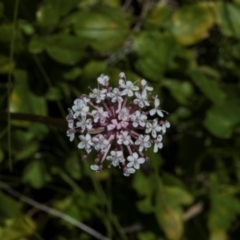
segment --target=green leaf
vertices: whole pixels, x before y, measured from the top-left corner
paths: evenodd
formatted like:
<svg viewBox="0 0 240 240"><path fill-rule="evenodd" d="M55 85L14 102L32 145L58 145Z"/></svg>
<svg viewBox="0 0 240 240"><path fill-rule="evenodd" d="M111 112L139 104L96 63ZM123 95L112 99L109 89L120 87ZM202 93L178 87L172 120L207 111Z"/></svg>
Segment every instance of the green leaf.
<svg viewBox="0 0 240 240"><path fill-rule="evenodd" d="M239 112L240 101L239 94L237 90L235 89L236 91L229 89L227 97L223 103L219 105L215 105L212 107L207 111L207 115L204 121L204 126L214 135L221 138L230 138L234 130L234 128L240 121L240 115L235 113Z"/></svg>
<svg viewBox="0 0 240 240"><path fill-rule="evenodd" d="M37 14L37 20L40 26L45 27L52 27L56 26L58 22L60 17L59 12L56 11L54 6L51 4L44 4L38 9Z"/></svg>
<svg viewBox="0 0 240 240"><path fill-rule="evenodd" d="M14 77L16 81L15 82L10 97L10 111L12 112L31 113L33 114L45 116L47 113L47 108L45 99L42 98L35 95L30 91L27 78L28 78L27 73L26 71L17 69L19 70L14 70ZM23 121L13 121L18 125L24 126L29 125L25 122Z"/></svg>
<svg viewBox="0 0 240 240"><path fill-rule="evenodd" d="M175 114L179 117L177 118L182 119L189 118L191 116L191 112L189 108L183 107L179 107L176 111Z"/></svg>
<svg viewBox="0 0 240 240"><path fill-rule="evenodd" d="M99 75L105 71L107 66L105 62L106 61L93 61L95 60L88 62L87 66L86 64L83 70L83 78L91 79Z"/></svg>
<svg viewBox="0 0 240 240"><path fill-rule="evenodd" d="M135 62L135 66L137 70L141 72L147 79L154 81L160 81L163 74L163 70L161 65L156 62L156 61L157 60L150 56L145 58L139 59Z"/></svg>
<svg viewBox="0 0 240 240"><path fill-rule="evenodd" d="M20 215L20 211L16 202L11 198L1 192L0 193L0 212L1 218L0 220L2 224L2 221L8 218L11 218L16 217Z"/></svg>
<svg viewBox="0 0 240 240"><path fill-rule="evenodd" d="M214 103L216 104L220 104L224 102L225 98L225 94L219 86L218 82L214 79L207 77L201 69L194 69L189 71L189 74L194 82L199 88L206 96L210 100Z"/></svg>
<svg viewBox="0 0 240 240"><path fill-rule="evenodd" d="M12 37L13 32L15 31L15 44L14 53L18 53L21 52L25 48L23 44L23 37L21 32L18 28L17 30L12 23L5 23L0 25L0 42L4 43L8 46L10 47L10 45Z"/></svg>
<svg viewBox="0 0 240 240"><path fill-rule="evenodd" d="M70 0L66 1L52 0L48 0L46 4L52 6L54 8L55 12L57 12L60 17L64 16L65 15L76 6L79 2L79 0Z"/></svg>
<svg viewBox="0 0 240 240"><path fill-rule="evenodd" d="M50 101L56 101L61 99L62 97L62 95L59 88L55 87L49 87L49 88L46 94L46 99Z"/></svg>
<svg viewBox="0 0 240 240"><path fill-rule="evenodd" d="M34 35L32 39L30 41L28 47L28 51L33 54L37 54L42 52L44 50L45 46L46 45L44 40L40 37L36 35Z"/></svg>
<svg viewBox="0 0 240 240"><path fill-rule="evenodd" d="M155 5L151 12L149 14L146 20L145 26L146 24L147 29L151 29L153 27L165 26L167 22L168 23L169 23L169 19L171 16L171 11L168 4L165 2L159 2L159 3Z"/></svg>
<svg viewBox="0 0 240 240"><path fill-rule="evenodd" d="M217 21L220 27L223 34L227 36L233 36L239 39L240 37L240 5L231 3L228 3L223 1L218 3L217 14Z"/></svg>
<svg viewBox="0 0 240 240"><path fill-rule="evenodd" d="M209 240L227 240L229 239L226 232L227 231L221 230L220 229L218 230L211 231Z"/></svg>
<svg viewBox="0 0 240 240"><path fill-rule="evenodd" d="M3 55L0 55L0 74L5 74L11 72L12 72L15 67L15 63L14 62L10 62L9 58Z"/></svg>
<svg viewBox="0 0 240 240"><path fill-rule="evenodd" d="M64 73L63 77L67 80L74 80L79 77L82 73L82 69L78 67L75 67L73 68L69 71Z"/></svg>
<svg viewBox="0 0 240 240"><path fill-rule="evenodd" d="M173 240L180 240L183 234L184 225L183 224L183 216L181 204L188 204L192 203L193 199L191 195L184 189L180 187L174 186L165 186L161 184L158 178L159 183L158 184L158 189L156 197L156 206L155 215L158 221L160 226L163 230L168 238L168 239Z"/></svg>
<svg viewBox="0 0 240 240"><path fill-rule="evenodd" d="M207 37L208 32L213 26L215 22L215 11L216 7L215 3L201 2L202 3L197 3L189 5L184 6L180 8L173 14L172 19L172 24L170 29L176 38L179 43L185 45L191 45Z"/></svg>
<svg viewBox="0 0 240 240"><path fill-rule="evenodd" d="M228 230L231 225L232 222L240 211L240 204L238 199L232 195L221 191L217 189L212 189L210 195L211 203L211 207L208 220L208 226L211 231L222 230Z"/></svg>
<svg viewBox="0 0 240 240"><path fill-rule="evenodd" d="M65 166L67 171L70 176L76 179L80 179L81 175L81 164L80 166L79 158L76 152L73 153L75 154L72 154L70 158L66 160Z"/></svg>
<svg viewBox="0 0 240 240"><path fill-rule="evenodd" d="M163 171L162 174L162 178L164 185L170 186L181 187L179 188L183 189L185 188L183 182L177 177L172 174L171 174L167 172Z"/></svg>
<svg viewBox="0 0 240 240"><path fill-rule="evenodd" d="M86 45L86 41L85 40L78 37L71 36L69 35L61 34L59 35L55 35L48 38L44 39L45 43L45 48L50 57L51 57L58 62L63 64L72 65L76 64L80 59L83 55L83 50Z"/></svg>
<svg viewBox="0 0 240 240"><path fill-rule="evenodd" d="M139 201L138 200L137 206L140 212L146 213L150 213L154 211L155 208L152 202L152 196L156 187L156 186L152 184L154 176L146 176L141 172L139 171L134 174L133 186L140 195L141 196L145 196L145 198Z"/></svg>
<svg viewBox="0 0 240 240"><path fill-rule="evenodd" d="M138 240L156 240L157 239L155 234L152 232L141 232L143 233L139 233L138 236Z"/></svg>
<svg viewBox="0 0 240 240"><path fill-rule="evenodd" d="M37 188L41 188L45 183L47 179L48 181L48 175L46 175L46 170L44 165L41 160L34 160L30 162L25 169L23 175L23 180L25 183L29 183L32 187Z"/></svg>
<svg viewBox="0 0 240 240"><path fill-rule="evenodd" d="M179 212L172 208L168 206L164 206L164 208L158 210L161 212L157 214L155 214L159 223L159 224L163 230L169 240L179 240L182 238L184 226L183 227L183 222L182 213Z"/></svg>
<svg viewBox="0 0 240 240"><path fill-rule="evenodd" d="M28 145L29 146L23 149L19 152L17 154L15 158L17 160L21 160L29 158L31 156L36 153L39 147L37 143L32 143Z"/></svg>
<svg viewBox="0 0 240 240"><path fill-rule="evenodd" d="M176 186L164 186L164 191L165 199L169 206L170 206L177 209L181 204L186 205L191 204L193 200L193 198L184 188Z"/></svg>
<svg viewBox="0 0 240 240"><path fill-rule="evenodd" d="M185 81L181 82L177 80L169 79L165 79L162 83L162 85L169 89L171 93L172 96L181 104L187 104L189 100L189 98L193 93L193 88L190 82Z"/></svg>
<svg viewBox="0 0 240 240"><path fill-rule="evenodd" d="M55 60L63 64L72 65L76 64L80 59L82 54L80 52L74 51L67 49L63 49L57 46L53 47L54 46L48 46L47 45L46 50L50 57L51 57Z"/></svg>
<svg viewBox="0 0 240 240"><path fill-rule="evenodd" d="M142 75L148 79L156 82L160 82L162 78L164 71L171 69L181 68L185 68L192 65L193 66L195 65L194 58L192 54L189 50L185 49L181 46L179 46L172 35L168 33L162 34L157 31L143 31L134 35L133 49L139 57L135 63L136 68Z"/></svg>
<svg viewBox="0 0 240 240"><path fill-rule="evenodd" d="M153 177L149 177L145 176L142 172L138 171L134 176L133 186L137 191L140 194L146 196L150 196L152 194L155 187L150 183L153 181Z"/></svg>
<svg viewBox="0 0 240 240"><path fill-rule="evenodd" d="M112 53L112 51L115 51L122 46L128 35L129 31L129 25L127 15L123 12L116 8L106 7L108 6L100 7L96 8L89 12L85 11L80 11L71 15L67 18L63 24L66 26L73 25L76 34L79 38L87 40L89 45L95 49L102 52L107 53Z"/></svg>
<svg viewBox="0 0 240 240"><path fill-rule="evenodd" d="M107 6L114 7L116 8L121 7L121 1L119 0L102 0L102 3Z"/></svg>
<svg viewBox="0 0 240 240"><path fill-rule="evenodd" d="M19 216L19 217L7 220L4 227L2 229L0 226L0 238L6 240L15 240L26 239L26 237L31 236L34 232L36 228L36 226L34 222L30 217L26 216Z"/></svg>
<svg viewBox="0 0 240 240"><path fill-rule="evenodd" d="M24 33L27 35L31 35L34 34L35 31L33 26L28 21L20 19L19 21L18 19L18 25L19 27L23 32Z"/></svg>

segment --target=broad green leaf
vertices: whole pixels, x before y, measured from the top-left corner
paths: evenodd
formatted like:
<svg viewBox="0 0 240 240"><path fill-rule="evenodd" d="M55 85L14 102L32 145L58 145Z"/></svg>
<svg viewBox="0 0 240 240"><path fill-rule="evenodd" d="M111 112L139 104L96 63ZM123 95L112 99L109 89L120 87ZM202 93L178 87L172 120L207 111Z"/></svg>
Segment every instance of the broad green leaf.
<svg viewBox="0 0 240 240"><path fill-rule="evenodd" d="M138 240L156 240L157 239L155 234L152 232L141 232L143 233L139 233L138 236Z"/></svg>
<svg viewBox="0 0 240 240"><path fill-rule="evenodd" d="M78 67L75 67L73 68L69 71L64 73L63 76L66 80L74 80L79 77L82 73L82 69Z"/></svg>
<svg viewBox="0 0 240 240"><path fill-rule="evenodd" d="M55 60L63 64L72 65L76 64L80 59L82 54L79 52L67 49L62 49L61 47L55 46L48 46L47 45L46 50L50 57L51 57Z"/></svg>
<svg viewBox="0 0 240 240"><path fill-rule="evenodd" d="M165 79L162 83L162 85L169 89L171 93L172 96L181 104L188 104L189 98L193 93L193 91L194 91L191 83L186 81L182 81L182 82L177 80L169 79Z"/></svg>
<svg viewBox="0 0 240 240"><path fill-rule="evenodd" d="M20 215L20 211L18 207L17 202L3 193L1 191L0 194L0 213L1 217L0 221L2 225L2 221L3 221L8 218L11 218L16 217Z"/></svg>
<svg viewBox="0 0 240 240"><path fill-rule="evenodd" d="M23 149L19 152L17 154L15 158L17 160L21 160L26 159L35 154L37 151L39 147L37 143L31 143L28 145L29 146Z"/></svg>
<svg viewBox="0 0 240 240"><path fill-rule="evenodd" d="M215 230L226 230L231 226L232 222L240 211L240 203L238 199L233 196L225 194L219 193L218 195L217 193L211 196L211 208L208 223L209 229L214 231Z"/></svg>
<svg viewBox="0 0 240 240"><path fill-rule="evenodd" d="M30 41L28 47L28 51L31 53L36 54L41 53L44 49L46 44L44 40L40 37L36 35L34 35L32 39Z"/></svg>
<svg viewBox="0 0 240 240"><path fill-rule="evenodd" d="M227 2L222 1L218 3L217 14L217 21L220 27L223 34L227 36L233 36L239 39L240 37L240 5L231 3L227 3Z"/></svg>
<svg viewBox="0 0 240 240"><path fill-rule="evenodd" d="M200 3L196 3L189 5L184 6L180 8L173 14L172 19L172 25L170 29L176 38L179 43L185 45L191 45L207 37L209 31L213 26L215 22L215 15L216 7L215 3L211 2L212 3L206 2L202 2Z"/></svg>
<svg viewBox="0 0 240 240"><path fill-rule="evenodd" d="M121 7L121 1L119 0L102 0L102 4L112 7L119 8L117 7Z"/></svg>
<svg viewBox="0 0 240 240"><path fill-rule="evenodd" d="M50 57L62 64L73 65L77 63L83 55L83 50L86 45L86 40L82 39L81 38L63 34L59 34L61 35L55 35L48 38L42 39L45 43L45 48Z"/></svg>
<svg viewBox="0 0 240 240"><path fill-rule="evenodd" d="M152 184L154 181L153 176L146 176L141 172L139 171L135 173L133 182L133 186L136 190L140 196L145 196L145 198L137 202L137 206L140 212L145 213L149 213L153 212L155 208L154 204L152 200L152 196L155 190L156 186Z"/></svg>
<svg viewBox="0 0 240 240"><path fill-rule="evenodd" d="M97 0L90 0L92 1L86 0L81 0L80 2L79 0L78 7L84 9L88 9L93 6L99 1Z"/></svg>
<svg viewBox="0 0 240 240"><path fill-rule="evenodd" d="M37 12L36 17L37 15L37 20L40 26L47 27L52 27L56 26L58 22L60 17L58 12L56 11L55 10L54 6L50 4L45 4L41 6Z"/></svg>
<svg viewBox="0 0 240 240"><path fill-rule="evenodd" d="M209 240L227 240L229 239L227 235L226 231L220 229L218 230L211 231Z"/></svg>
<svg viewBox="0 0 240 240"><path fill-rule="evenodd" d="M106 61L98 61L92 60L94 61L90 61L84 66L83 73L83 78L85 78L90 79L95 78L94 81L96 81L96 75L98 78L98 76L106 71L107 66L105 62Z"/></svg>
<svg viewBox="0 0 240 240"><path fill-rule="evenodd" d="M32 24L25 20L20 19L19 21L18 19L18 25L19 27L22 31L24 33L27 35L31 35L34 34L35 31L33 26L32 25Z"/></svg>
<svg viewBox="0 0 240 240"><path fill-rule="evenodd" d="M199 88L206 96L208 98L214 103L216 104L220 104L224 102L225 98L225 94L221 88L216 80L208 77L203 73L201 69L192 69L194 70L190 70L189 74L194 82Z"/></svg>
<svg viewBox="0 0 240 240"><path fill-rule="evenodd" d="M70 0L66 1L52 0L47 0L46 3L47 5L51 5L60 17L64 16L65 15L76 6L79 2L79 0Z"/></svg>
<svg viewBox="0 0 240 240"><path fill-rule="evenodd" d="M204 121L204 126L214 135L221 138L230 138L234 130L234 128L240 121L240 115L235 113L239 112L240 100L238 91L234 91L233 89L227 92L229 93L227 96L225 100L222 104L215 105L212 107L207 111L207 115Z"/></svg>
<svg viewBox="0 0 240 240"><path fill-rule="evenodd" d="M48 175L47 175L45 167L43 163L41 160L34 160L30 162L26 167L23 174L23 181L30 184L32 187L37 188L41 188L48 179Z"/></svg>
<svg viewBox="0 0 240 240"><path fill-rule="evenodd" d="M49 87L49 88L46 94L46 99L50 101L56 101L61 99L62 97L62 95L59 88L55 87Z"/></svg>
<svg viewBox="0 0 240 240"><path fill-rule="evenodd" d="M135 65L136 69L142 73L148 80L156 81L160 81L162 77L163 73L163 69L159 62L158 64L155 59L150 56L149 57L143 58L138 59L135 63Z"/></svg>
<svg viewBox="0 0 240 240"><path fill-rule="evenodd" d="M31 236L34 232L36 228L36 226L34 222L30 217L26 216L19 216L19 217L7 220L4 227L0 227L0 239L9 240L19 240L26 239L26 237Z"/></svg>
<svg viewBox="0 0 240 240"><path fill-rule="evenodd" d="M145 198L137 202L137 206L138 210L142 213L149 214L147 213L151 213L155 211L155 207L152 201L152 197L150 196L146 196Z"/></svg>
<svg viewBox="0 0 240 240"><path fill-rule="evenodd" d="M0 42L4 43L5 44L10 47L11 40L13 35L12 35L15 30L15 42L14 53L18 53L24 50L23 39L23 37L21 32L19 29L15 29L13 24L11 23L5 23L0 25Z"/></svg>
<svg viewBox="0 0 240 240"><path fill-rule="evenodd" d="M167 3L165 2L159 2L158 5L157 3L147 17L145 25L147 26L147 29L150 29L154 27L165 26L168 22L169 24L169 19L171 16L171 11Z"/></svg>
<svg viewBox="0 0 240 240"><path fill-rule="evenodd" d="M14 62L10 62L9 58L3 55L0 55L0 74L5 74L11 72L12 72L15 67L15 63Z"/></svg>
<svg viewBox="0 0 240 240"><path fill-rule="evenodd" d="M189 108L183 107L179 107L176 111L175 113L178 117L179 119L183 119L187 118L191 116L191 110Z"/></svg>
<svg viewBox="0 0 240 240"><path fill-rule="evenodd" d="M162 228L169 240L180 240L183 234L184 224L183 226L183 221L182 204L188 204L192 203L193 199L191 195L184 189L180 187L174 186L164 186L160 181L162 180L158 179L158 183L155 183L158 185L156 197L156 206L155 215L161 228Z"/></svg>
<svg viewBox="0 0 240 240"><path fill-rule="evenodd" d="M169 240L180 240L182 236L183 232L183 218L181 209L173 207L172 206L168 204L168 202L165 197L165 192L160 191L156 196L156 208L155 213L154 211L157 220L160 227L164 232Z"/></svg>
<svg viewBox="0 0 240 240"><path fill-rule="evenodd" d="M170 186L181 187L179 188L184 189L184 185L182 181L177 177L172 174L168 173L169 172L162 171L162 178L164 185Z"/></svg>
<svg viewBox="0 0 240 240"><path fill-rule="evenodd" d="M183 227L183 222L182 213L178 212L177 210L173 209L170 207L165 205L162 209L157 209L161 212L159 213L155 213L156 216L160 226L163 230L169 240L179 240L182 238L184 226Z"/></svg>
<svg viewBox="0 0 240 240"><path fill-rule="evenodd" d="M167 50L168 46L167 47L166 37L158 32L146 31L141 31L143 32L136 33L134 36L133 49L137 54L138 56L143 57L147 57L148 55L152 56L153 54L153 57L158 59L158 58L163 62L164 62L164 58L167 54ZM159 54L161 53L162 55Z"/></svg>
<svg viewBox="0 0 240 240"><path fill-rule="evenodd" d="M48 0L47 2L40 7L37 13L37 19L40 25L45 27L49 27L56 26L61 17L65 15L73 8L79 3L79 0L70 0L66 1L52 0Z"/></svg>
<svg viewBox="0 0 240 240"><path fill-rule="evenodd" d="M156 187L157 186L152 185L153 180L154 182L153 176L146 176L141 172L139 171L134 175L133 186L137 191L140 195L147 196L151 196L151 195Z"/></svg>
<svg viewBox="0 0 240 240"><path fill-rule="evenodd" d="M154 31L143 31L134 35L133 49L140 58L136 60L135 66L138 71L145 77L149 80L155 81L157 82L161 81L163 73L169 69L174 69L182 67L185 68L189 66L195 66L194 62L194 58L192 54L189 50L185 49L181 46L179 46L171 34L162 34L158 32Z"/></svg>
<svg viewBox="0 0 240 240"><path fill-rule="evenodd" d="M10 97L10 111L12 112L31 113L33 114L45 116L47 114L47 110L46 101L42 98L35 95L31 92L29 87L27 78L28 78L27 74L28 73L23 70L19 70L19 69L14 71L14 77L16 81L15 82ZM22 121L13 121L18 125L24 126L28 125L26 122Z"/></svg>
<svg viewBox="0 0 240 240"><path fill-rule="evenodd" d="M68 26L73 25L75 32L77 36L88 41L88 44L97 50L106 53L110 53L117 50L122 46L128 35L129 31L129 25L127 15L121 11L116 8L111 8L106 6L104 7L99 7L89 12L85 11L81 11L74 13L65 20L64 25Z"/></svg>
<svg viewBox="0 0 240 240"><path fill-rule="evenodd" d="M186 205L191 204L193 200L193 198L184 188L175 186L164 186L164 191L165 199L168 205L172 207L178 209L181 204Z"/></svg>
<svg viewBox="0 0 240 240"><path fill-rule="evenodd" d="M81 175L82 175L81 172L81 167L80 163L79 158L76 152L75 152L70 156L71 157L66 160L65 165L67 171L70 176L76 179L80 179Z"/></svg>

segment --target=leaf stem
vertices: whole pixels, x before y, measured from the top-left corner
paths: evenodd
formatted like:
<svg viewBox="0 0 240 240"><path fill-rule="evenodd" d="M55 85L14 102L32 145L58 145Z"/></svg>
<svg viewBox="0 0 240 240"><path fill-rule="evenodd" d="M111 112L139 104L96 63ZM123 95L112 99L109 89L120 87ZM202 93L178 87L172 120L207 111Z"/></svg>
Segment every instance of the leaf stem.
<svg viewBox="0 0 240 240"><path fill-rule="evenodd" d="M12 81L12 73L13 69L11 67L10 70L8 74L8 99L7 114L8 112L7 119L7 123L8 141L7 139L8 144L8 148L9 166L11 172L12 170L12 165L11 146L11 123L10 104L10 97ZM16 32L16 27L18 12L19 4L19 0L15 0L14 10L13 23L13 29L10 46L10 54L9 58L10 66L14 65L13 64L13 58L15 46Z"/></svg>

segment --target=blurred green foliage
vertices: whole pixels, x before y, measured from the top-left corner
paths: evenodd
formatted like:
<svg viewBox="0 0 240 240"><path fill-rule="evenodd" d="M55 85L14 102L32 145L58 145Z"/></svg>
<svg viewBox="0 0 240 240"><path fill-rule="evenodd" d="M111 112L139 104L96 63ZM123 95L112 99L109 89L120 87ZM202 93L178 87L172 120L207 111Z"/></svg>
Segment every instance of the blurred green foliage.
<svg viewBox="0 0 240 240"><path fill-rule="evenodd" d="M28 197L81 221L111 239L166 240L196 239L194 240L239 240L240 232L239 218L240 210L240 86L239 82L240 38L240 0L203 1L183 0L158 1L130 0L20 0L0 0L0 103L1 109L0 130L0 181L6 183ZM88 166L94 161L92 157L81 162L82 152L77 149L77 142L69 143L64 130L50 124L37 123L28 118L11 120L11 133L7 129L8 120L4 111L8 109L13 113L22 113L60 118L64 121L67 111L76 97L96 86L96 78L102 73L109 75L113 86L117 84L117 77L120 71L124 71L129 79L134 81L143 78L147 79L161 99L162 108L169 112L168 119L172 125L164 140L164 147L160 153L154 154L149 150L150 160L135 175L128 178L123 177L121 171L106 168L100 173L93 173ZM44 239L64 240L77 239L95 239L65 221L43 212L36 207L31 206L1 190L0 195L0 239L9 240ZM9 152L8 134L11 134L11 149ZM12 172L9 167L10 155L13 161Z"/></svg>

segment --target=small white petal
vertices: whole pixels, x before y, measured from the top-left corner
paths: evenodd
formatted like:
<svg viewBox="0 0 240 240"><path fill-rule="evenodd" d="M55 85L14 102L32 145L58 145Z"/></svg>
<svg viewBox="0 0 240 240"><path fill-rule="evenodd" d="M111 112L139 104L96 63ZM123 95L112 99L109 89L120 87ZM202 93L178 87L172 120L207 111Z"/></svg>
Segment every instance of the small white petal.
<svg viewBox="0 0 240 240"><path fill-rule="evenodd" d="M133 167L134 163L135 162L129 162L127 165L128 169L129 168Z"/></svg>
<svg viewBox="0 0 240 240"><path fill-rule="evenodd" d="M156 113L156 109L151 109L149 113L150 113L151 117L152 116Z"/></svg>
<svg viewBox="0 0 240 240"><path fill-rule="evenodd" d="M100 169L101 168L97 165L91 165L90 168L95 171L99 171Z"/></svg>

